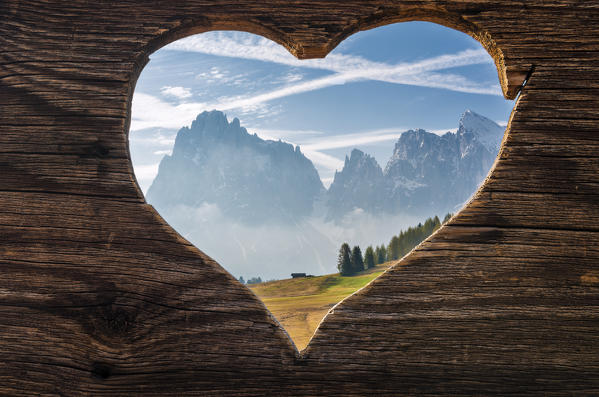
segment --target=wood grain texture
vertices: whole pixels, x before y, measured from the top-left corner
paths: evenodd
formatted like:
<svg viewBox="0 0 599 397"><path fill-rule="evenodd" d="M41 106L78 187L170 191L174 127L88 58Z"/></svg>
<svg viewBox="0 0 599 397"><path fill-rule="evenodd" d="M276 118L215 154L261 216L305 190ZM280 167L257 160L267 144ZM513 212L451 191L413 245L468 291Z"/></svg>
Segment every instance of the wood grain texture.
<svg viewBox="0 0 599 397"><path fill-rule="evenodd" d="M302 0L261 2L256 0L116 1L2 0L0 6L0 379L2 395L233 395L237 396L492 395L599 395L599 6L595 1L379 0ZM322 57L351 33L408 19L431 21L464 31L479 40L495 60L504 95L512 99L520 92L499 157L483 187L458 215L379 279L335 307L322 323L307 349L300 354L258 299L217 264L178 235L146 204L132 172L127 139L132 95L138 75L153 51L178 38L208 30L233 29L258 33L283 45L299 58Z"/></svg>

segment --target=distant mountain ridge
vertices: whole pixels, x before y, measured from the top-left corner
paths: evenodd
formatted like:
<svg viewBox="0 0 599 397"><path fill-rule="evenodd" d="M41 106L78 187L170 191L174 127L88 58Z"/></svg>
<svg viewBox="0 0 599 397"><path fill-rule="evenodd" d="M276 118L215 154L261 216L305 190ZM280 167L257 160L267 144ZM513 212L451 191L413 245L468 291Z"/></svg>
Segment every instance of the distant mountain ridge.
<svg viewBox="0 0 599 397"><path fill-rule="evenodd" d="M334 180L326 193L327 219L338 219L347 213L358 208L374 213L378 213L384 211L388 206L385 193L386 183L382 169L374 158L357 149L353 149L349 158L346 155L343 169L335 173Z"/></svg>
<svg viewBox="0 0 599 397"><path fill-rule="evenodd" d="M190 127L183 127L177 134L172 154L163 158L160 164L158 173L147 193L147 200L159 208L181 205L196 207L204 203L217 204L224 214L247 223L282 222L291 222L312 214L314 201L325 191L313 163L301 153L300 148L281 141L264 140L247 132L236 117L229 123L225 115L218 111L200 113Z"/></svg>
<svg viewBox="0 0 599 397"><path fill-rule="evenodd" d="M336 221L355 210L373 214L432 214L453 211L469 198L483 180L495 159L503 134L503 128L486 118L468 110L461 116L456 134L449 132L440 136L421 129L405 131L395 144L393 154L383 170L374 158L356 148L345 159L343 169L336 172L330 188L325 189L312 162L304 156L299 147L280 141L264 140L247 132L236 118L229 122L222 112L216 111L200 113L190 127L184 127L178 132L172 154L164 157L160 164L158 173L147 194L148 201L159 208L181 205L196 207L206 203L217 204L225 215L249 224L273 222L286 223L295 222L314 214L314 207L324 207L326 219Z"/></svg>
<svg viewBox="0 0 599 397"><path fill-rule="evenodd" d="M358 209L371 213L396 213L407 212L415 214L430 214L452 212L469 198L487 174L496 157L503 134L503 128L486 118L468 110L462 116L456 133L449 132L440 136L421 129L405 131L396 142L393 153L384 170L379 172L380 167L373 158L358 150L353 150L349 159L346 159L343 169L335 174L334 180L327 193L328 219L337 219L342 213Z"/></svg>

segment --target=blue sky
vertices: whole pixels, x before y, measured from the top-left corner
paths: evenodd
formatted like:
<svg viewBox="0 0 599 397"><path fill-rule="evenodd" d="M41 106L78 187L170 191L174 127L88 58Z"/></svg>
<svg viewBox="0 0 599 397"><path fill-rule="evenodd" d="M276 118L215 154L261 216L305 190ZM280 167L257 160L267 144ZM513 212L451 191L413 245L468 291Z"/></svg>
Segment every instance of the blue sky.
<svg viewBox="0 0 599 397"><path fill-rule="evenodd" d="M431 23L410 22L391 25L355 34L343 42L324 59L298 60L279 45L262 37L240 32L209 32L179 40L155 52L141 74L134 93L130 137L131 154L138 182L145 192L156 174L160 159L171 151L177 131L190 123L202 111L215 109L224 111L231 121L236 116L248 130L266 139L280 139L300 146L302 150L314 163L326 186L331 183L335 170L342 168L344 156L356 147L374 156L383 168L392 152L394 143L402 132L411 128L421 128L438 133L456 129L460 115L468 108L504 125L515 103L502 97L494 63L479 43L463 33Z"/></svg>

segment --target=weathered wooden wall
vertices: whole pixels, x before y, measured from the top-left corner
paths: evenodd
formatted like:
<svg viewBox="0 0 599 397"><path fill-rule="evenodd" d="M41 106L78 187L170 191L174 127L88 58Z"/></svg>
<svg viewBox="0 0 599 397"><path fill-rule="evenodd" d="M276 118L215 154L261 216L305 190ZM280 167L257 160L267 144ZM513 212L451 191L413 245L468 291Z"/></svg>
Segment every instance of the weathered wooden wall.
<svg viewBox="0 0 599 397"><path fill-rule="evenodd" d="M599 394L599 5L596 1L378 0L252 0L122 1L0 0L0 393L7 395L169 395L422 395ZM459 215L393 269L362 291L346 300L327 316L306 351L300 356L285 334L253 294L172 230L145 202L133 176L127 142L131 98L137 76L152 51L179 37L212 29L239 29L261 34L286 46L299 57L323 56L348 35L362 29L405 20L428 20L459 29L477 37L495 58L505 95L514 98L526 76L530 77L517 102L499 158L484 187Z"/></svg>

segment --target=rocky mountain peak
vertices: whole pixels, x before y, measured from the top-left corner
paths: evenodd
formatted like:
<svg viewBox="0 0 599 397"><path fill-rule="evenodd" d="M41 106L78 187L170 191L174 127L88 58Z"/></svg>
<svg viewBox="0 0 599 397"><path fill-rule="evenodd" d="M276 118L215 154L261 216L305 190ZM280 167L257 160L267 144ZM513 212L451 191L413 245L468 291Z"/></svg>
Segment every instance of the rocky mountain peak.
<svg viewBox="0 0 599 397"><path fill-rule="evenodd" d="M459 135L472 134L476 135L477 138L489 151L498 152L505 128L500 126L493 121L470 110L466 110L460 118L457 133Z"/></svg>
<svg viewBox="0 0 599 397"><path fill-rule="evenodd" d="M299 147L281 141L263 140L255 134L249 134L236 118L229 122L225 114L218 111L202 112L191 124L178 132L172 155L163 157L157 177L148 191L149 202L158 206L181 204L195 206L205 203L216 203L229 215L253 222L276 218L288 221L310 215L316 203L319 209L325 207L329 219L339 219L349 212L359 209L371 213L426 213L433 211L440 213L454 210L471 195L487 173L496 156L504 128L468 109L460 118L457 132L439 135L420 129L405 131L395 143L393 154L383 171L375 158L355 148L345 158L343 169L336 172L330 188L326 192L312 162L304 156Z"/></svg>
<svg viewBox="0 0 599 397"><path fill-rule="evenodd" d="M385 184L382 170L375 158L357 149L353 149L349 157L346 156L344 166L342 170L335 173L334 179L327 193L327 205L329 209L328 216L331 219L337 219L346 213L356 209L360 209L372 212L379 212L382 208L382 201L381 200L384 196L381 191Z"/></svg>
<svg viewBox="0 0 599 397"><path fill-rule="evenodd" d="M343 170L335 175L335 179L329 191L329 212L339 216L340 208L349 211L356 206L372 212L381 211L389 213L423 213L455 211L473 193L488 171L496 156L503 132L502 128L492 121L469 110L461 116L457 132L439 135L421 129L409 130L403 133L396 142L393 154L387 164L384 173L369 171L379 166L367 166L372 158L359 150L354 150L346 159ZM341 203L351 196L360 198L351 205ZM360 190L363 186L374 191L377 195L369 196Z"/></svg>
<svg viewBox="0 0 599 397"><path fill-rule="evenodd" d="M226 115L218 111L200 113L190 126L182 128L177 135L172 155L163 157L158 173L147 193L148 201L158 207L172 207L178 205L199 206L204 203L217 204L222 211L247 223L261 223L271 221L294 220L311 214L316 197L321 195L324 188L313 163L303 155L298 147L281 141L264 140L247 132L237 118L228 123Z"/></svg>
<svg viewBox="0 0 599 397"><path fill-rule="evenodd" d="M409 130L401 134L401 135L395 144L392 156L385 168L385 174L388 174L392 165L398 161L403 160L412 162L417 161L418 158L431 152L439 150L439 136L421 129Z"/></svg>
<svg viewBox="0 0 599 397"><path fill-rule="evenodd" d="M221 134L229 125L226 115L219 111L213 110L211 111L205 111L199 114L196 118L192 123L190 129L199 133L211 133L215 135Z"/></svg>
<svg viewBox="0 0 599 397"><path fill-rule="evenodd" d="M362 172L366 169L375 170L380 168L375 158L357 149L353 149L350 154L349 159L346 155L344 167L344 170L350 171L358 171Z"/></svg>

